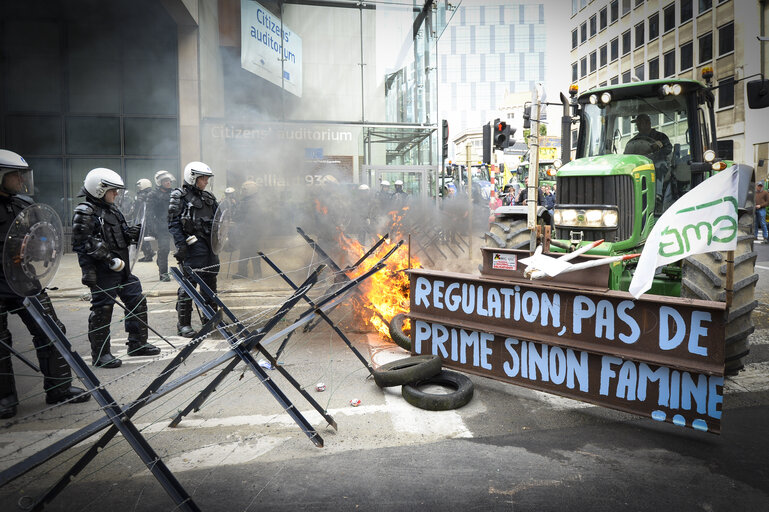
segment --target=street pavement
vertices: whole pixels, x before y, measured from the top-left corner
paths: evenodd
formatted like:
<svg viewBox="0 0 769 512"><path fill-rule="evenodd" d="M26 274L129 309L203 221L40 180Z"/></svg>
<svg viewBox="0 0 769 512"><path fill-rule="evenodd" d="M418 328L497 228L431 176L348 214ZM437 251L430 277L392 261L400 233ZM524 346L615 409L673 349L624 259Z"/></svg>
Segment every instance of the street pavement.
<svg viewBox="0 0 769 512"><path fill-rule="evenodd" d="M215 370L142 409L133 420L201 510L442 510L542 510L769 510L769 286L769 245L756 244L759 306L754 315L756 326L746 370L726 381L721 436L707 434L475 376L474 400L459 410L435 412L413 408L402 399L399 388L379 389L362 364L326 324L320 324L308 334L297 330L278 361L339 424L336 432L275 369L266 371L324 439L324 447L317 449L257 378L240 364L199 411L186 416L175 429L166 425L213 377ZM47 510L174 511L174 503L120 435L48 506ZM39 379L18 362L14 362L21 399L18 417L0 428L0 470L4 469L104 415L94 402L47 408ZM150 338L164 351L158 358L126 357L122 324L113 325L113 348L125 362L119 370L93 370L120 404L131 401L162 369L176 352L154 334ZM74 255L65 255L51 295L75 349L90 363L86 334L88 306ZM222 300L249 323L263 321L290 292L277 278L231 280L225 271L220 286ZM94 441L94 437L0 489L1 511L21 510L44 491ZM135 270L147 290L151 325L178 348L188 340L175 336L175 283L158 282L155 263L138 263ZM357 324L347 308L339 308L331 314L359 351L376 366L408 354ZM207 338L174 377L226 352L227 344L219 334ZM11 325L16 347L35 360L28 336L15 318ZM315 391L319 382L325 383L326 391ZM277 342L267 347L275 353Z"/></svg>

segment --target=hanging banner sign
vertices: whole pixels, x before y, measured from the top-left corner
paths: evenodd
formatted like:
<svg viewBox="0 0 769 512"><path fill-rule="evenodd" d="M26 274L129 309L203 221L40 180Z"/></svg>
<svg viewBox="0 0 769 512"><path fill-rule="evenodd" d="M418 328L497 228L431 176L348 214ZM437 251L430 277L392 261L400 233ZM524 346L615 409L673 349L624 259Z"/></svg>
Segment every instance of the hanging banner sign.
<svg viewBox="0 0 769 512"><path fill-rule="evenodd" d="M280 18L253 0L241 0L241 67L281 87L298 97L302 97L302 39L282 22Z"/></svg>
<svg viewBox="0 0 769 512"><path fill-rule="evenodd" d="M530 387L702 430L717 432L720 428L720 408L724 369L725 303L648 295L636 301L626 292L565 286L524 280L506 280L419 269L410 271L410 316L412 320L412 349L415 354L437 354L442 357L444 366Z"/></svg>

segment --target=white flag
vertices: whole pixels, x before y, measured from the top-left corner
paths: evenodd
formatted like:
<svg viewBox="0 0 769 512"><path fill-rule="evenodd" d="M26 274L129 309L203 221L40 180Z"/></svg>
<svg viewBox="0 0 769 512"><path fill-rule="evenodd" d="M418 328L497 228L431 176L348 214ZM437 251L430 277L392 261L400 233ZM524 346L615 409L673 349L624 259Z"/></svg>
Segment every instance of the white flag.
<svg viewBox="0 0 769 512"><path fill-rule="evenodd" d="M738 184L739 178L737 166L732 166L701 183L674 203L658 220L646 242L628 291L636 298L651 288L655 271L659 267L677 261L694 254L736 249L738 234Z"/></svg>

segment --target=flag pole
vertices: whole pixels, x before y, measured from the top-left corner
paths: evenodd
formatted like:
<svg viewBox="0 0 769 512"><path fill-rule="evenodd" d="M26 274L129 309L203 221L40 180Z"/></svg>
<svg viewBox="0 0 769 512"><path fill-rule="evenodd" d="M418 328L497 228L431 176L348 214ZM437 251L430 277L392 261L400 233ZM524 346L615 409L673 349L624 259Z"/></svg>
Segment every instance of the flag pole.
<svg viewBox="0 0 769 512"><path fill-rule="evenodd" d="M725 289L726 299L726 303L727 315L729 309L730 309L733 297L734 268L734 250L726 251L726 282Z"/></svg>

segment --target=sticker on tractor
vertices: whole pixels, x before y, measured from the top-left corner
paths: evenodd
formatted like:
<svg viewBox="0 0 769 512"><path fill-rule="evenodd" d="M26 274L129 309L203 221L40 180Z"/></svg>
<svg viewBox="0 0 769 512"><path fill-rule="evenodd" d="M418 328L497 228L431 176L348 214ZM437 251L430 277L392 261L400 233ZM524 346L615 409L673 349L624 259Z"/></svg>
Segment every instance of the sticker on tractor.
<svg viewBox="0 0 769 512"><path fill-rule="evenodd" d="M513 271L517 270L517 262L518 262L516 254L508 254L498 253L494 252L492 260L492 268L500 270L509 270Z"/></svg>

